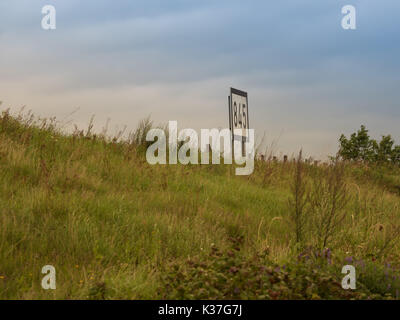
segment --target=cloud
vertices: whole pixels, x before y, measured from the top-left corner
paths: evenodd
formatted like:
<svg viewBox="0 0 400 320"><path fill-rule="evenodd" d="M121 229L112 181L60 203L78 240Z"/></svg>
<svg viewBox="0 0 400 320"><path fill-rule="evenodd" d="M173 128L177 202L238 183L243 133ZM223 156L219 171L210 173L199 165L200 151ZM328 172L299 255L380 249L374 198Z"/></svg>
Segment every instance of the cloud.
<svg viewBox="0 0 400 320"><path fill-rule="evenodd" d="M264 1L247 2L232 0L210 1L126 1L90 0L83 2L75 0L44 1L38 0L4 0L0 5L0 77L1 97L7 104L16 106L27 104L36 112L48 115L68 113L77 105L81 106L79 122L93 112L100 118L110 117L115 121L121 121L133 126L139 118L150 113L158 120L179 120L184 126L205 127L226 125L226 97L229 86L235 86L250 92L250 122L259 133L265 130L275 136L283 132L281 149L289 153L304 145L311 154L334 153L339 133L354 130L362 123L368 124L376 134L389 132L400 139L400 129L394 120L400 117L398 84L400 68L398 57L400 53L399 23L400 2L387 0L378 2L352 1L357 9L357 31L346 31L340 28L341 7L349 1L317 0L268 2ZM53 2L57 10L57 30L47 32L40 29L41 6Z"/></svg>

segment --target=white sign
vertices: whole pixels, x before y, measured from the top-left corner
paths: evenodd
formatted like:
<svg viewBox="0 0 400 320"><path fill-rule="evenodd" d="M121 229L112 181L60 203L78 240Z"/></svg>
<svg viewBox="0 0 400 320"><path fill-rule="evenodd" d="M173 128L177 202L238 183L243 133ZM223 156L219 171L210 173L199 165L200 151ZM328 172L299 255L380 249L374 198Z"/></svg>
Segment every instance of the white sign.
<svg viewBox="0 0 400 320"><path fill-rule="evenodd" d="M235 131L235 137L241 138L248 137L249 122L248 111L248 96L247 92L231 88L229 100L230 127L233 133L235 129L238 129L239 135Z"/></svg>

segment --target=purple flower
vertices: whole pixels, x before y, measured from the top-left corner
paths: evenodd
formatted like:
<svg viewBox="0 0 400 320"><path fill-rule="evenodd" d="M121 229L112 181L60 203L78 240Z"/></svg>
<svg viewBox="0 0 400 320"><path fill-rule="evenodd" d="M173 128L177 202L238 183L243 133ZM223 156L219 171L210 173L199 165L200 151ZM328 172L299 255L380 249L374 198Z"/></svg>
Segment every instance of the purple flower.
<svg viewBox="0 0 400 320"><path fill-rule="evenodd" d="M352 263L353 262L353 258L351 257L346 257L345 260L347 263Z"/></svg>
<svg viewBox="0 0 400 320"><path fill-rule="evenodd" d="M332 258L331 257L331 250L328 248L327 247L326 254L328 259Z"/></svg>

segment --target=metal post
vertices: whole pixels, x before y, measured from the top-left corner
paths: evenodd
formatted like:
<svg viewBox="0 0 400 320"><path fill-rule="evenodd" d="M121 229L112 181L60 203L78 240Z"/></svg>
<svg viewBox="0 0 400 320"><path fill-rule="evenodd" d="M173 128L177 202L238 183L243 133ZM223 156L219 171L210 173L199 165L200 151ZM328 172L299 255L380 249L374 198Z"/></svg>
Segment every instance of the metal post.
<svg viewBox="0 0 400 320"><path fill-rule="evenodd" d="M228 96L228 100L229 118L229 126L231 134L231 148L232 156L234 159L234 140L233 123L232 115L231 100L231 96Z"/></svg>

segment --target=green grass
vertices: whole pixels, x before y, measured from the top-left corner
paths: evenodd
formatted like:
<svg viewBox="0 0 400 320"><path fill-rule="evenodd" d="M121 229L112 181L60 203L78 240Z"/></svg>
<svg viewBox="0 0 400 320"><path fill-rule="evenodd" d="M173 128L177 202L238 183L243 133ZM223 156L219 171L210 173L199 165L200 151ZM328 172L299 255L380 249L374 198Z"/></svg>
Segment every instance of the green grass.
<svg viewBox="0 0 400 320"><path fill-rule="evenodd" d="M234 167L226 165L209 165L187 166L178 165L152 166L146 162L142 141L120 142L80 131L70 135L62 134L53 122L38 122L29 117L13 117L4 111L0 118L0 299L153 299L175 297L166 295L165 268L171 263L185 269L190 259L208 259L213 246L224 252L230 248L232 238L243 237L238 260L247 261L261 252L268 252L268 264L293 264L299 254L315 243L311 233L304 244L296 244L288 202L295 168L293 163L256 162L255 172L249 177L234 176ZM397 189L400 178L400 170L396 168L366 168L348 164L346 168L346 184L350 199L346 206L346 218L328 246L332 251L336 268L328 267L333 276L342 263L344 257L349 256L376 264L381 269L388 262L397 267L399 263L399 241L396 227L400 225L400 199ZM48 291L41 288L42 266L52 264L57 270L57 289ZM384 295L383 289L376 284L372 270L364 278L369 280L360 286L365 292ZM323 176L328 168L306 166L307 177L313 169ZM382 271L375 278L381 283ZM287 293L285 297L298 297ZM249 293L244 297L254 297ZM213 296L211 287L209 297Z"/></svg>

